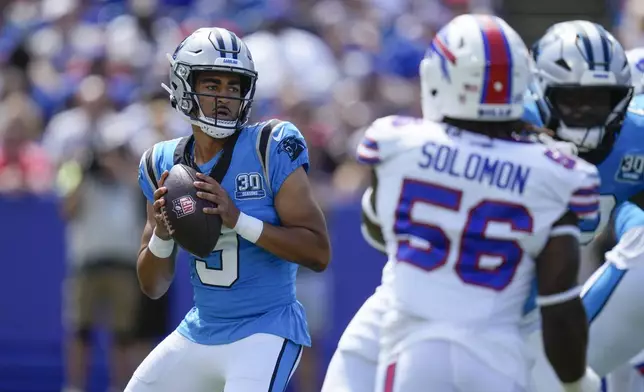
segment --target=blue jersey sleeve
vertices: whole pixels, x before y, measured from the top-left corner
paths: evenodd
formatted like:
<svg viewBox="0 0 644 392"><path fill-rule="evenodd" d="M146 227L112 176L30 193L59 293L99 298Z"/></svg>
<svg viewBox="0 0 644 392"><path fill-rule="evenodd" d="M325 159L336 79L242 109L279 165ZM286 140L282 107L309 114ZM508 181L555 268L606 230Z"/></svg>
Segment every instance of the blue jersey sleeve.
<svg viewBox="0 0 644 392"><path fill-rule="evenodd" d="M309 156L307 146L304 138L296 126L289 122L284 121L272 130L272 139L269 150L268 169L270 177L271 187L274 194L277 195L283 183L289 175L301 166L308 172L309 166Z"/></svg>
<svg viewBox="0 0 644 392"><path fill-rule="evenodd" d="M622 236L631 229L635 227L644 227L644 211L634 203L626 201L616 208L614 222L614 229L617 241L619 241Z"/></svg>
<svg viewBox="0 0 644 392"><path fill-rule="evenodd" d="M522 119L524 121L538 127L543 127L544 125L539 112L535 99L526 92L526 96L524 98L524 113Z"/></svg>
<svg viewBox="0 0 644 392"><path fill-rule="evenodd" d="M157 182L159 179L159 174L160 170L159 165L159 161L155 153L157 149L157 144L151 148L145 151L142 156L139 164L138 175L138 181L142 191L147 199L151 204L154 200L154 192L157 188Z"/></svg>

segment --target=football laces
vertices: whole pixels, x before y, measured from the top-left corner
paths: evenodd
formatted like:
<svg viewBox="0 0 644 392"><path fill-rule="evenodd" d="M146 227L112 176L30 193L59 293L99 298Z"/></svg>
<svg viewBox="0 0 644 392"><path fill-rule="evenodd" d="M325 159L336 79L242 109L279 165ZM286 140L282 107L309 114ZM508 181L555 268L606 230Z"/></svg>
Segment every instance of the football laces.
<svg viewBox="0 0 644 392"><path fill-rule="evenodd" d="M164 205L162 208L161 206L161 214L162 220L169 234L171 235L175 232L174 231L170 222L168 218L167 210Z"/></svg>

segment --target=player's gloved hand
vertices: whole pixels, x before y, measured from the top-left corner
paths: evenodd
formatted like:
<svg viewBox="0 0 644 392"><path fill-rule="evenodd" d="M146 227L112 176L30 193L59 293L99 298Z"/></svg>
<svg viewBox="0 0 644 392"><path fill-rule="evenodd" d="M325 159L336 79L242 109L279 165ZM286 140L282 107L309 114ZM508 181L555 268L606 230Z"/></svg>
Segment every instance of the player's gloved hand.
<svg viewBox="0 0 644 392"><path fill-rule="evenodd" d="M164 171L158 183L159 187L154 193L154 204L153 202L154 215L156 223L155 232L156 236L164 240L170 240L173 232L169 226L166 219L166 212L163 208L165 205L165 198L163 197L167 192L167 188L163 185L169 173L168 171Z"/></svg>
<svg viewBox="0 0 644 392"><path fill-rule="evenodd" d="M566 383L562 384L563 388L565 392L600 392L601 388L601 380L597 374L589 367L587 367L586 372L583 377L579 380L575 382L571 383Z"/></svg>
<svg viewBox="0 0 644 392"><path fill-rule="evenodd" d="M223 224L227 227L232 229L236 226L240 213L239 209L235 205L223 187L213 178L202 173L197 173L197 177L202 181L195 182L195 187L200 190L197 194L197 196L205 200L207 200L215 204L216 208L204 208L204 213L209 214L218 214L221 216Z"/></svg>
<svg viewBox="0 0 644 392"><path fill-rule="evenodd" d="M540 133L537 137L539 141L545 145L554 149L564 154L570 155L574 155L574 156L578 155L578 150L577 146L573 143L564 141L556 140L550 136L544 133Z"/></svg>

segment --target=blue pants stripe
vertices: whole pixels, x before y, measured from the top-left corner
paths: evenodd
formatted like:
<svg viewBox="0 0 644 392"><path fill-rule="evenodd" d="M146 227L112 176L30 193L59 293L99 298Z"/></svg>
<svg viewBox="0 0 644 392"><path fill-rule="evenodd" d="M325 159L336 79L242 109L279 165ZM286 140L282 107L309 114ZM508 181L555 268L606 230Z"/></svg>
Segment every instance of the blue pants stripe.
<svg viewBox="0 0 644 392"><path fill-rule="evenodd" d="M291 374L298 361L302 351L302 345L296 344L289 340L285 339L277 359L269 387L268 392L283 392L286 388Z"/></svg>
<svg viewBox="0 0 644 392"><path fill-rule="evenodd" d="M601 274L591 287L584 295L582 299L587 315L589 323L592 323L595 318L599 315L627 271L622 269L617 268L614 264L610 263Z"/></svg>

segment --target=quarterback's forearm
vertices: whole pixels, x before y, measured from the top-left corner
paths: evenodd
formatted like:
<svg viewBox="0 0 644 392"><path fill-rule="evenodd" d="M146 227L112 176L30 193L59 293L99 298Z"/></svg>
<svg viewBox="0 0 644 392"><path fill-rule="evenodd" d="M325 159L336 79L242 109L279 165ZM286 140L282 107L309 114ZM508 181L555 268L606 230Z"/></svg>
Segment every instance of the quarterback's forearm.
<svg viewBox="0 0 644 392"><path fill-rule="evenodd" d="M262 232L256 244L273 254L284 259L298 264L317 272L324 271L329 263L330 255L330 246L328 238L325 232L317 232L305 227L287 227L275 226L265 223Z"/></svg>
<svg viewBox="0 0 644 392"><path fill-rule="evenodd" d="M161 258L154 255L148 248L148 243L154 230L147 225L143 234L141 249L138 256L137 263L137 275L142 292L147 296L153 299L158 299L166 293L173 279L175 266L176 248L169 257Z"/></svg>
<svg viewBox="0 0 644 392"><path fill-rule="evenodd" d="M141 289L144 294L152 299L157 299L164 295L170 287L174 274L174 260L172 256L165 258L159 258L153 255L146 247L139 255L137 263L137 275Z"/></svg>

